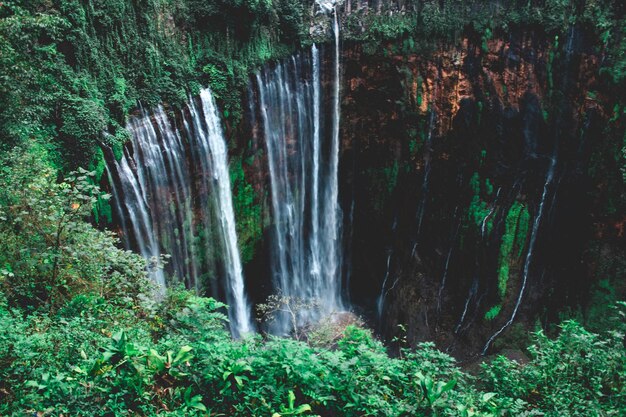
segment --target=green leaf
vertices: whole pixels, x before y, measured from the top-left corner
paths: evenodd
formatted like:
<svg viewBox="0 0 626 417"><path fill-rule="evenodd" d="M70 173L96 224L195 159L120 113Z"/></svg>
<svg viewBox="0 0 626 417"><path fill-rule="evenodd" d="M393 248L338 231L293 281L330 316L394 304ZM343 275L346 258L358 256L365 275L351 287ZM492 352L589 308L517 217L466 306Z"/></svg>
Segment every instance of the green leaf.
<svg viewBox="0 0 626 417"><path fill-rule="evenodd" d="M165 361L166 357L159 355L157 351L153 349L150 349L148 356L148 361L150 364L152 369L153 369L158 372L162 372L165 369L166 365Z"/></svg>
<svg viewBox="0 0 626 417"><path fill-rule="evenodd" d="M186 345L182 347L181 347L179 351L176 356L172 362L172 364L178 364L188 362L193 358L193 354L189 353L192 351L192 347Z"/></svg>
<svg viewBox="0 0 626 417"><path fill-rule="evenodd" d="M498 394L491 392L490 392L482 395L481 400L483 402L488 402Z"/></svg>
<svg viewBox="0 0 626 417"><path fill-rule="evenodd" d="M295 409L294 414L298 415L308 411L311 411L312 409L310 405L308 404L304 404L299 406Z"/></svg>

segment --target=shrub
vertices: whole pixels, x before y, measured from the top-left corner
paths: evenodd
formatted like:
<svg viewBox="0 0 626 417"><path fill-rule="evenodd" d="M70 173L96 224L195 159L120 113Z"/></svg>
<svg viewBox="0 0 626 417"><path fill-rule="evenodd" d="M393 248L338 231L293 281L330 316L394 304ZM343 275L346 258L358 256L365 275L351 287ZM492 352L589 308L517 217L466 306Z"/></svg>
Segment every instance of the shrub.
<svg viewBox="0 0 626 417"><path fill-rule="evenodd" d="M98 231L86 221L91 213L100 191L89 181L94 174L81 169L66 177L64 181L57 183L55 171L48 162L47 154L42 148L32 147L26 150L17 148L10 153L0 171L0 238L4 243L4 249L0 254L2 279L0 283L11 305L30 308L44 306L56 309L81 292L93 292L109 299L138 296L147 285L144 260L138 256L117 248L118 241L111 232Z"/></svg>

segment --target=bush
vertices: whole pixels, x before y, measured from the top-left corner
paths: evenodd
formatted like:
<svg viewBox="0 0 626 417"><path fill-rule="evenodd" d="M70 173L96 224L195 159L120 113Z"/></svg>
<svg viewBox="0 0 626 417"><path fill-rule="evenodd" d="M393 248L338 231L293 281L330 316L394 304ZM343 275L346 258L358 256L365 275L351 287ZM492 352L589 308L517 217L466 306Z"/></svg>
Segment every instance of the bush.
<svg viewBox="0 0 626 417"><path fill-rule="evenodd" d="M561 331L556 339L549 339L542 330L534 334L535 344L528 348L533 360L530 363L523 365L500 356L490 364L484 366L485 380L488 388L505 397L524 400L541 410L548 416L617 415L626 411L626 357L624 353L624 332L623 325L616 330L602 335L589 332L575 321L565 321L561 326Z"/></svg>

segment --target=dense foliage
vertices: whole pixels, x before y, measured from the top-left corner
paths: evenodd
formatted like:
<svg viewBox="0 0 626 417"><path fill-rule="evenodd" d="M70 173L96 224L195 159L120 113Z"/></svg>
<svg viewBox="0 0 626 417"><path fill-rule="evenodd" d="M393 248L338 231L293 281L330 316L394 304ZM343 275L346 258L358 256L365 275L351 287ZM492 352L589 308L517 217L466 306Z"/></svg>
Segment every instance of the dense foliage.
<svg viewBox="0 0 626 417"><path fill-rule="evenodd" d="M3 249L0 253L0 282L5 300L12 306L20 306L27 311L42 309L55 311L78 294L90 292L113 298L130 297L145 287L145 262L137 255L118 249L118 240L112 233L96 230L87 220L100 192L90 181L94 173L83 170L67 175L61 182L57 182L57 174L47 163L48 156L46 151L34 145L26 149L16 148L4 159L0 174L0 239L3 243Z"/></svg>
<svg viewBox="0 0 626 417"><path fill-rule="evenodd" d="M442 415L467 416L535 415L618 415L626 409L626 356L624 352L624 315L612 327L612 331L599 335L590 333L574 322L565 322L558 338L552 340L539 331L529 352L533 359L524 365L501 357L486 365L482 380L463 372L449 356L436 350L432 344L421 344L415 349L402 349L392 357L368 330L352 324L336 332L314 331L310 342L258 336L232 341L225 325L224 305L175 288L160 296L147 282L144 259L115 248L115 239L108 233L98 231L84 220L98 190L86 180L93 174L82 170L59 181L45 163L47 155L43 149L14 149L1 172L0 231L4 246L0 285L0 414L79 415L179 415L278 416L301 415L340 416L391 416Z"/></svg>
<svg viewBox="0 0 626 417"><path fill-rule="evenodd" d="M266 1L238 1L152 0L137 2L125 0L96 1L62 0L10 0L0 3L0 142L3 150L29 138L52 141L64 156L61 160L66 167L87 166L96 153L99 140L114 146L125 141L124 127L126 117L140 99L147 106L163 101L175 106L183 103L190 92L198 91L199 84L210 84L223 103L223 109L237 121L241 116L241 98L250 69L299 45L303 17L302 3L294 0ZM114 135L100 136L105 129Z"/></svg>

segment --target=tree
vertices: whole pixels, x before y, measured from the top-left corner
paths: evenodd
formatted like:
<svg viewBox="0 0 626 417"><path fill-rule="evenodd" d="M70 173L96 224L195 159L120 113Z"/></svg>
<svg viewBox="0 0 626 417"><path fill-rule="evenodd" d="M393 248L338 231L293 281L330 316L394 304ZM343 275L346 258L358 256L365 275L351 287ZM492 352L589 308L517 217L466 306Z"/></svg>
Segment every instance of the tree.
<svg viewBox="0 0 626 417"><path fill-rule="evenodd" d="M270 323L275 321L280 317L287 316L291 325L291 329L294 339L300 340L301 336L301 327L299 322L303 313L314 309L318 308L319 304L316 300L312 300L308 301L298 297L287 296L281 293L269 295L265 303L257 305L257 312L260 317L259 322Z"/></svg>
<svg viewBox="0 0 626 417"><path fill-rule="evenodd" d="M5 249L0 253L0 282L10 303L24 307L46 306L54 309L80 292L96 292L103 296L127 293L131 296L146 288L147 283L145 262L141 257L117 248L118 240L112 232L101 232L87 222L100 191L93 183L94 173L81 169L66 176L63 181L57 183L57 173L50 163L47 152L41 145L30 145L26 149L16 148L10 152L0 168L0 238Z"/></svg>

